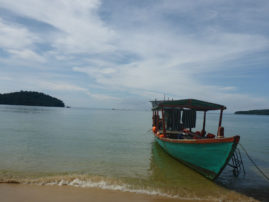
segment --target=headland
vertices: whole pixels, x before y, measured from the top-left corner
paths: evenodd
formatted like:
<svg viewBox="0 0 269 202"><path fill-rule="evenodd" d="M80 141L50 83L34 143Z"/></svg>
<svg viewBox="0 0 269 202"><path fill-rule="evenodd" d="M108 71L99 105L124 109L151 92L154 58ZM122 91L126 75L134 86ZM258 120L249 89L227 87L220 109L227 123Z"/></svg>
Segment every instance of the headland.
<svg viewBox="0 0 269 202"><path fill-rule="evenodd" d="M19 105L34 106L38 106L57 107L65 107L65 105L63 101L57 98L45 94L40 92L28 91L21 91L19 92L14 92L10 93L0 94L0 104L5 105Z"/></svg>
<svg viewBox="0 0 269 202"><path fill-rule="evenodd" d="M263 109L261 110L255 110L241 111L236 111L235 114L241 114L256 115L269 115L269 109Z"/></svg>

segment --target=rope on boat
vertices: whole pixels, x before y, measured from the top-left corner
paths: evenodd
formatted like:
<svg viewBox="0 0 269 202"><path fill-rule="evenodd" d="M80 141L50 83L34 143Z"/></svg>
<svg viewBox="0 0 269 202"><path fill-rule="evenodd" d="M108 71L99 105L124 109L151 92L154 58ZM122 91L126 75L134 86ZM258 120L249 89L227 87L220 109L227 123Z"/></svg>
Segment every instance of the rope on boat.
<svg viewBox="0 0 269 202"><path fill-rule="evenodd" d="M235 150L231 159L232 164L229 163L228 165L233 168L233 173L235 177L238 177L242 169L243 169L244 174L244 176L246 172L245 171L244 165L242 160L241 153L239 148L235 148L237 149Z"/></svg>
<svg viewBox="0 0 269 202"><path fill-rule="evenodd" d="M243 146L243 145L239 143L239 144L243 150L246 154L248 158L256 168L264 177L266 179L269 181L269 177L260 169L254 161L249 155L247 151Z"/></svg>

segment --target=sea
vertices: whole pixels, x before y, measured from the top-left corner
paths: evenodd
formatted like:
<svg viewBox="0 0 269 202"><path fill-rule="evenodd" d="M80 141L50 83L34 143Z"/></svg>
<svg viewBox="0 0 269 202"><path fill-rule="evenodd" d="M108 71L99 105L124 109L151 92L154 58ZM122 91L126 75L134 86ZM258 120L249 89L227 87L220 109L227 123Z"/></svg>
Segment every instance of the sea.
<svg viewBox="0 0 269 202"><path fill-rule="evenodd" d="M89 187L141 194L155 195L193 201L199 200L220 201L230 200L238 193L260 201L269 201L269 182L248 158L243 149L239 146L245 170L245 175L242 170L238 177L234 177L232 167L227 166L217 180L211 181L169 156L156 142L151 131L152 123L152 110L123 110L79 108L61 108L0 105L0 182L48 185L72 186L85 188ZM245 115L237 115L230 113L224 113L223 122L225 136L241 135L240 143L246 150L248 154L258 167L263 171L265 175L269 176L269 116ZM207 113L206 131L216 134L219 116L217 112ZM202 129L202 114L198 113L196 127Z"/></svg>

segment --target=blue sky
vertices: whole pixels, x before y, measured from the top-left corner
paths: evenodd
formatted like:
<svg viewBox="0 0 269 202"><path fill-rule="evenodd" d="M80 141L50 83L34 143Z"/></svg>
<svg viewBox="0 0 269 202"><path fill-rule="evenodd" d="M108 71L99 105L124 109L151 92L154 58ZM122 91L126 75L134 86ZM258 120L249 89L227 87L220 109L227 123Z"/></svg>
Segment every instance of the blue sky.
<svg viewBox="0 0 269 202"><path fill-rule="evenodd" d="M209 0L162 0L60 0L54 1L26 0L14 1L0 0L0 93L24 90L30 90L44 92L62 99L67 105L87 107L145 109L150 108L148 101L155 98L162 99L164 94L168 97L176 99L191 98L201 99L226 105L230 111L240 110L269 108L269 2L265 0L225 0L221 1Z"/></svg>

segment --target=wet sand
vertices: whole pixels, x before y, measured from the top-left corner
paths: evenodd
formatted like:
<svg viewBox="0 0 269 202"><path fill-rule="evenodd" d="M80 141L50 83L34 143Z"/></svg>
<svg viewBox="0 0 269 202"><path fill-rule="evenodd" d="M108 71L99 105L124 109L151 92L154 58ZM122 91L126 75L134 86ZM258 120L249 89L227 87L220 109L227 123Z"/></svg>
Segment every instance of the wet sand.
<svg viewBox="0 0 269 202"><path fill-rule="evenodd" d="M40 185L26 184L4 183L0 183L0 190L1 202L27 202L31 201L48 202L75 202L73 201L86 202L90 201L99 202L109 202L113 201L122 202L134 202L138 201L145 202L174 202L178 201L182 202L184 201L188 202L192 201L196 201L203 202L212 200L208 200L199 199L195 200L187 199L187 200L176 198L169 198L161 196L136 193L125 192L119 191L105 190L97 188L85 188L68 186L48 185L44 186ZM226 195L226 197L213 200L211 201L256 201L255 199L233 192L235 193Z"/></svg>
<svg viewBox="0 0 269 202"><path fill-rule="evenodd" d="M188 202L193 201L197 201L202 202L211 200L184 200L176 198L169 198L161 196L133 193L127 192L106 190L95 188L86 188L66 186L48 185L47 186L37 185L5 183L0 183L0 190L1 202L27 202L31 201L48 202L75 202L73 201L86 202L90 201L99 202L109 202L113 201L122 202L134 202L138 201L145 202L169 202L184 201ZM229 196L225 199L218 199L221 201L256 201L255 199L251 198L241 195L235 194L234 196Z"/></svg>
<svg viewBox="0 0 269 202"><path fill-rule="evenodd" d="M1 201L6 202L18 202L16 201L25 202L33 201L46 202L51 202L55 201L60 202L75 202L73 201L86 202L91 201L96 202L100 201L105 202L117 201L118 202L133 202L137 201L148 202L171 202L180 201L177 199L173 199L157 196L153 196L144 194L140 194L125 192L105 190L94 188L81 188L66 186L43 186L37 185L15 184L0 184L0 191Z"/></svg>

